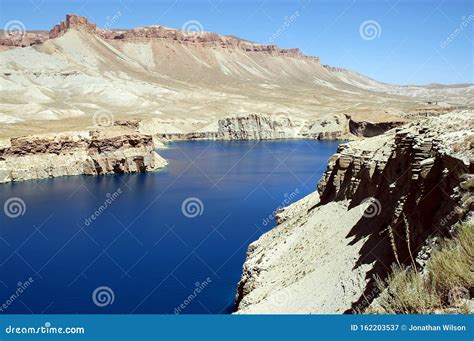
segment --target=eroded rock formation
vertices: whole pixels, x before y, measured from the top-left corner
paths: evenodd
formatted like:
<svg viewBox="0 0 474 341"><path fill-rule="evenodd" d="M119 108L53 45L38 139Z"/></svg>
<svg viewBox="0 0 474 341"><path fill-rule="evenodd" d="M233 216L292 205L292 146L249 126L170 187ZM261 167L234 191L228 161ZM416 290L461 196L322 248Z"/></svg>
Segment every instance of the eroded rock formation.
<svg viewBox="0 0 474 341"><path fill-rule="evenodd" d="M48 38L47 32L23 32L19 31L9 32L4 31L0 36L0 51L18 47L26 47L41 44L45 42Z"/></svg>
<svg viewBox="0 0 474 341"><path fill-rule="evenodd" d="M262 140L303 138L324 140L325 139L350 139L354 136L350 135L348 121L344 115L325 117L307 120L299 118L293 118L289 115L283 114L270 115L256 114L244 115L233 115L217 120L206 126L192 132L171 132L168 130L179 130L175 128L170 128L168 122L160 122L160 120L144 120L140 122L140 131L156 135L157 137L165 139L204 139L227 140Z"/></svg>
<svg viewBox="0 0 474 341"><path fill-rule="evenodd" d="M281 217L281 224L250 245L241 280L238 287L237 301L238 313L337 313L361 311L379 294L374 285L374 276L386 277L392 263L409 264L416 263L416 267L423 267L436 236L449 235L456 223L466 218L472 211L474 201L472 183L474 167L473 136L474 115L473 111L460 111L411 124L376 137L341 145L337 153L330 159L328 168L318 186L321 202L308 209L304 199L293 206L290 215Z"/></svg>
<svg viewBox="0 0 474 341"><path fill-rule="evenodd" d="M166 165L166 161L155 152L155 147L152 136L119 129L110 128L105 131L98 130L94 131L72 132L49 135L42 135L14 138L7 141L0 146L0 183L61 176L68 175L97 175L121 173L153 171Z"/></svg>
<svg viewBox="0 0 474 341"><path fill-rule="evenodd" d="M112 30L97 28L95 23L90 23L86 17L70 14L68 14L65 20L54 26L49 33L49 38L51 39L59 37L65 34L71 28L82 30L95 34L106 40L121 41L144 41L152 39L165 39L187 44L214 45L224 48L236 48L241 49L247 52L262 52L275 55L309 59L319 62L319 57L304 56L298 48L292 48L284 49L274 45L268 45L252 43L230 36L221 36L213 32L191 32L159 26L153 26L139 27L129 30Z"/></svg>

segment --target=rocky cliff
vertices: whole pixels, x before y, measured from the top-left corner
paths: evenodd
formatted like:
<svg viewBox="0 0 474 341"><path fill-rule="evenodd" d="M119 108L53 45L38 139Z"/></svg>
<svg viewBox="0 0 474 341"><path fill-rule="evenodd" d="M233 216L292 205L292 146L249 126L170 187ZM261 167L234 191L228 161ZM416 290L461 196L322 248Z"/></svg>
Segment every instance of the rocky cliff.
<svg viewBox="0 0 474 341"><path fill-rule="evenodd" d="M172 122L157 119L145 120L140 121L138 130L165 139L202 139L225 140L259 140L303 138L324 140L325 139L350 139L356 136L350 134L349 125L349 121L345 115L332 115L309 119L294 118L286 114L267 115L254 113L246 115L232 115L201 126L196 127L190 132L184 132Z"/></svg>
<svg viewBox="0 0 474 341"><path fill-rule="evenodd" d="M152 136L119 129L111 128L105 131L100 130L41 135L15 138L5 141L0 146L0 183L61 176L68 175L96 175L120 173L153 171L166 165L166 161L155 152L155 147Z"/></svg>
<svg viewBox="0 0 474 341"><path fill-rule="evenodd" d="M386 277L392 263L413 264L422 269L438 236L449 236L456 224L472 213L473 204L474 138L474 113L470 111L459 111L406 125L379 136L342 145L329 162L328 168L318 186L320 202L308 209L308 199L294 205L278 226L250 245L237 294L237 313L340 313L364 310L378 294L373 276Z"/></svg>
<svg viewBox="0 0 474 341"><path fill-rule="evenodd" d="M205 46L214 45L224 48L239 49L249 52L260 52L275 55L310 59L319 62L319 58L302 55L298 48L283 49L275 45L268 45L252 43L235 37L227 36L221 36L213 32L193 32L169 28L162 26L152 26L140 27L129 30L112 30L97 28L95 23L90 23L86 17L69 14L65 19L51 29L49 33L49 38L52 39L62 36L70 29L79 29L99 36L107 40L112 40L116 42L125 41L146 41L152 39L164 39L186 44L196 44Z"/></svg>
<svg viewBox="0 0 474 341"><path fill-rule="evenodd" d="M45 32L19 32L18 37L8 34L0 45L0 60L0 139L42 133L87 130L96 116L105 113L115 121L131 119L165 121L165 129L158 132L165 137L216 138L218 133L223 138L261 138L300 137L326 139L343 138L352 131L347 126L347 115L353 122L352 132L357 135L369 136L380 133L403 121L413 119L408 113L417 108L430 110L425 103L444 108L472 104L474 86L444 87L435 88L394 86L381 83L347 70L322 66L317 57L303 56L298 49L284 49L273 45L253 43L239 38L208 32L191 32L158 26L149 26L126 30L101 29L84 17L69 14L64 21L57 25L45 37Z"/></svg>

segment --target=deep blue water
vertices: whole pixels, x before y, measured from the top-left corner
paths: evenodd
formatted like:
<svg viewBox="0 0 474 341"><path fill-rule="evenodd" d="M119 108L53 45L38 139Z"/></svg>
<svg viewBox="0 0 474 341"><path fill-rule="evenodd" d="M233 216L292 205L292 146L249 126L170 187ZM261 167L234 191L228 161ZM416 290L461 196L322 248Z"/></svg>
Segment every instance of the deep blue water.
<svg viewBox="0 0 474 341"><path fill-rule="evenodd" d="M8 199L19 198L25 203L24 214L12 219L0 210L0 308L5 313L172 313L228 313L232 311L235 293L248 245L275 224L267 219L276 208L289 200L294 201L313 191L327 164L327 160L336 150L338 142L290 140L261 142L224 142L196 141L172 143L158 152L170 162L167 168L155 173L105 176L98 177L78 176L0 185L0 201L3 210ZM113 293L113 302L102 294L95 302L108 304L100 308L92 299L95 288L107 286ZM183 215L182 202L192 197L189 210ZM109 198L110 202L104 210L104 203Z"/></svg>

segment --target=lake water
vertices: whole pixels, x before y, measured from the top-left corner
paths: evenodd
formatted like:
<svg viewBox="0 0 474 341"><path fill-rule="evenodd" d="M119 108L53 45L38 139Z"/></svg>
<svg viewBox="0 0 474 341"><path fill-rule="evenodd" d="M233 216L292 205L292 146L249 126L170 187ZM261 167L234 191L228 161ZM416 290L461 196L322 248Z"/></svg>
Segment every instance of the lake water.
<svg viewBox="0 0 474 341"><path fill-rule="evenodd" d="M0 213L0 313L232 313L236 289L248 245L275 225L271 214L280 205L295 201L312 192L326 167L328 158L336 151L338 142L287 140L289 141L243 142L192 141L171 143L159 153L169 161L167 168L155 173L92 177L84 176L59 178L0 185L0 201L3 209Z"/></svg>

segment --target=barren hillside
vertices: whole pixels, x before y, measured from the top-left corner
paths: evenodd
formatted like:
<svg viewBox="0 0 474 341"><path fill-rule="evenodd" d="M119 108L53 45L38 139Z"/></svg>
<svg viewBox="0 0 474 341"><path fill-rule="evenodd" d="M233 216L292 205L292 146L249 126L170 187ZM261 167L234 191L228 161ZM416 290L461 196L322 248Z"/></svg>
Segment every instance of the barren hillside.
<svg viewBox="0 0 474 341"><path fill-rule="evenodd" d="M82 17L71 15L52 29L47 38L44 32L26 33L20 37L5 35L0 41L3 50L0 54L0 138L32 134L84 129L125 118L152 119L152 131L156 134L203 132L215 132L219 119L253 114L283 117L297 121L316 138L327 131L333 138L349 133L348 116L356 122L403 122L417 115L426 115L446 111L446 107L473 105L474 85L455 87L405 87L383 84L351 71L322 65L317 57L304 56L296 49L281 49L273 45L261 45L236 38L207 32L193 33L157 26L142 27L126 31L110 31L97 28Z"/></svg>

